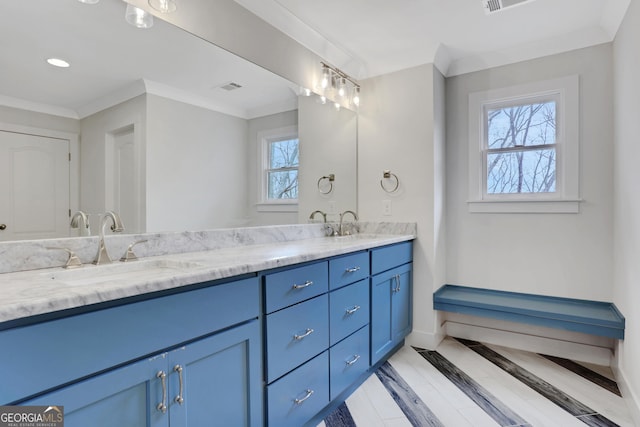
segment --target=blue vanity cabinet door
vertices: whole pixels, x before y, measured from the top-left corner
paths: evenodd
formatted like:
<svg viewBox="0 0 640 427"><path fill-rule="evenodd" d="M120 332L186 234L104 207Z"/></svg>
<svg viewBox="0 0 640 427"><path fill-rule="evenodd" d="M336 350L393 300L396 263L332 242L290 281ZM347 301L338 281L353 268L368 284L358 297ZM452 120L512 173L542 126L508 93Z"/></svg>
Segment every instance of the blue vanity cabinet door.
<svg viewBox="0 0 640 427"><path fill-rule="evenodd" d="M169 426L169 413L158 410L157 405L162 403L162 379L156 375L160 372L167 373L166 353L155 357L137 362L118 369L21 403L23 405L63 406L65 427L132 427L136 426L163 427ZM165 384L169 378L165 377Z"/></svg>
<svg viewBox="0 0 640 427"><path fill-rule="evenodd" d="M412 326L412 264L410 263L371 277L371 364L373 365L384 357L410 333Z"/></svg>
<svg viewBox="0 0 640 427"><path fill-rule="evenodd" d="M369 281L365 279L358 282L333 291L329 294L330 308L330 344L333 345L367 324L369 323L370 312L369 307Z"/></svg>
<svg viewBox="0 0 640 427"><path fill-rule="evenodd" d="M330 397L332 401L334 399L369 369L369 327L363 327L347 338L330 348Z"/></svg>
<svg viewBox="0 0 640 427"><path fill-rule="evenodd" d="M267 386L267 396L268 408L266 425L276 427L299 427L303 425L329 403L329 366L328 350L273 383Z"/></svg>
<svg viewBox="0 0 640 427"><path fill-rule="evenodd" d="M171 427L202 426L213 425L246 427L263 425L262 362L260 323L256 320L195 342L169 353L169 411ZM181 396L182 403L177 402ZM180 388L182 382L182 394Z"/></svg>
<svg viewBox="0 0 640 427"><path fill-rule="evenodd" d="M354 282L364 279L369 276L369 253L365 251L355 253L330 259L329 264L329 277L330 289L333 290Z"/></svg>

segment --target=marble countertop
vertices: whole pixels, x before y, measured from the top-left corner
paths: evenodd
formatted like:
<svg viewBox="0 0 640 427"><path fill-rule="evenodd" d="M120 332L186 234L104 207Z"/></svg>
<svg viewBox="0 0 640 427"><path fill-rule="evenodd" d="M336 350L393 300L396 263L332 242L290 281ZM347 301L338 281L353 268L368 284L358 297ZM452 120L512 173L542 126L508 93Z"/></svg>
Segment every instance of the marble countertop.
<svg viewBox="0 0 640 427"><path fill-rule="evenodd" d="M77 269L49 268L0 274L0 323L43 314L145 294L213 280L231 277L343 254L414 239L416 235L358 234L344 237L323 237L275 243L246 245L203 251L142 258L137 261L127 263L115 262L111 264L98 266L87 264Z"/></svg>

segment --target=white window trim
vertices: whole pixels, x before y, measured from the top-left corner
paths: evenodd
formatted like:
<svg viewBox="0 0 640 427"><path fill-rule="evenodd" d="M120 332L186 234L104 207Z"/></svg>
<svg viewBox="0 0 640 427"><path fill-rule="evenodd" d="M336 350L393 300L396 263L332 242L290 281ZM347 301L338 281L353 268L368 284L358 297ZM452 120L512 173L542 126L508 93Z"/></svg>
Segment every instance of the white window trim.
<svg viewBox="0 0 640 427"><path fill-rule="evenodd" d="M258 189L256 209L260 212L298 212L298 200L268 200L267 197L267 180L265 175L265 171L268 166L268 143L274 139L289 138L294 138L298 139L298 127L294 125L257 132L258 160L258 183L257 187Z"/></svg>
<svg viewBox="0 0 640 427"><path fill-rule="evenodd" d="M579 194L579 75L565 77L469 94L468 167L469 176L468 187L468 208L471 213L578 213L581 200ZM484 148L485 121L483 116L487 105L521 101L537 97L553 97L557 102L557 129L556 165L557 169L556 192L548 194L526 194L486 195L486 180Z"/></svg>

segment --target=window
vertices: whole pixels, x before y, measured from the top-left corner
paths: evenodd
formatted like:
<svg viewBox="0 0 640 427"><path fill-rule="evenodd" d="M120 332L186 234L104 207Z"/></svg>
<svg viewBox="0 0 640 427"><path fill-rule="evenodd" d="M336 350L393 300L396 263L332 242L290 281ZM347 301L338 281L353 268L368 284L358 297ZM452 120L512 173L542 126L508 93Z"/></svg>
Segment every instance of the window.
<svg viewBox="0 0 640 427"><path fill-rule="evenodd" d="M578 185L578 76L470 94L469 99L469 208L471 212L541 212L574 213L579 211Z"/></svg>
<svg viewBox="0 0 640 427"><path fill-rule="evenodd" d="M258 137L260 145L262 164L261 183L262 194L259 210L285 211L295 211L298 200L299 143L297 133L297 126L276 129L259 133Z"/></svg>

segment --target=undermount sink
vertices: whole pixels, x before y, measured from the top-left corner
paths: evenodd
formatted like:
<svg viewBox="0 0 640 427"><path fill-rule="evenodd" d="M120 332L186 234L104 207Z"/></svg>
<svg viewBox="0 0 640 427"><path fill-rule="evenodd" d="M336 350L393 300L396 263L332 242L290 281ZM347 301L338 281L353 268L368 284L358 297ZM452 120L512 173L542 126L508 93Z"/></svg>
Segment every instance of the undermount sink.
<svg viewBox="0 0 640 427"><path fill-rule="evenodd" d="M172 272L185 272L191 269L202 268L202 264L194 262L163 259L154 259L152 260L141 260L127 263L115 262L111 264L95 266L97 265L87 264L77 269L62 270L44 273L43 276L61 283L72 285L77 285L92 284L119 280L142 279L146 277L152 277L156 275L165 275Z"/></svg>

